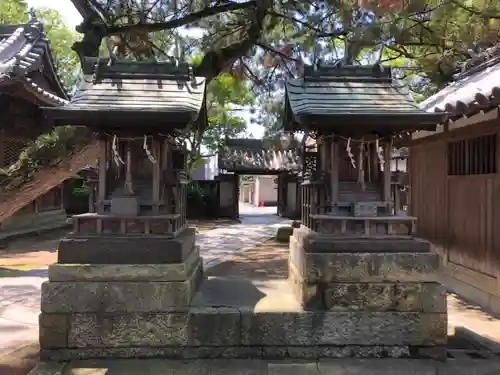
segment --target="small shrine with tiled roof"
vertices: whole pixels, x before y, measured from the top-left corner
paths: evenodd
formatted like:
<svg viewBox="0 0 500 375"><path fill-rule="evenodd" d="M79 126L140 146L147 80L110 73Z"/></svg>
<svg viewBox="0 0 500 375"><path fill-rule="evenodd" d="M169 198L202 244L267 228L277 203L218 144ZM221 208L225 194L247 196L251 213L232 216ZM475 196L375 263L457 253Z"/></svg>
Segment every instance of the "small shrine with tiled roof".
<svg viewBox="0 0 500 375"><path fill-rule="evenodd" d="M158 318L179 314L185 317L203 279L203 266L193 229L188 227L186 216L187 178L184 146L174 139L197 126L204 126L207 120L205 104L205 79L194 75L190 64L150 61L112 61L89 57L84 59L83 70L86 74L74 96L64 106L44 108L46 117L58 125L70 124L86 126L95 132L99 150L97 193L94 212L73 216L74 231L59 243L57 264L51 265L49 279L42 291L40 335L42 356L49 358L62 355L69 359L77 357L72 340L74 334L81 331L86 353L91 356L94 349L107 347L112 350L113 344L105 337L109 334L99 329L101 319L112 321L131 318L141 311L150 311L143 318L146 325L156 326ZM63 329L64 345L58 344L45 323L55 319L64 327L70 320L71 330ZM89 326L80 319L83 304L88 306L96 321ZM82 272L77 287L79 291L71 290L75 278L61 278L56 275L61 272L75 275L73 271ZM153 345L132 334L130 342L124 344L134 348L140 340L142 345L152 349ZM112 307L122 298L137 301L139 308L126 304L116 309ZM184 345L166 334L166 345L179 348ZM189 327L187 321L172 322L163 327L169 331L172 324ZM101 280L106 280L118 294L108 292ZM105 273L104 279L94 278L91 273ZM82 333L91 325L98 329L94 332ZM76 304L71 303L77 294L80 301ZM154 301L162 301L154 308ZM161 328L159 334L164 335L165 331Z"/></svg>
<svg viewBox="0 0 500 375"><path fill-rule="evenodd" d="M301 185L301 223L290 238L289 275L297 299L305 309L333 315L349 314L351 320L357 323L342 330L343 344L346 348L362 344L367 353L373 353L377 346L398 345L402 350L399 354L387 352L385 356L401 356L403 352L421 357L431 348L435 358L447 359L445 350L447 321L445 293L441 285L427 275L437 271L439 256L430 252L430 243L414 238L416 219L395 210L392 192L391 170L394 137L403 132L411 132L422 129L432 130L445 118L444 114L424 111L413 101L405 84L393 78L391 69L381 66L351 66L340 63L335 65L307 67L303 77L286 82L285 130L306 131L316 139L317 157ZM370 334L382 326L396 330L398 335ZM365 327L366 335L353 334L361 326Z"/></svg>
<svg viewBox="0 0 500 375"><path fill-rule="evenodd" d="M185 209L185 164L183 151L174 147L172 137L206 122L205 99L205 78L193 76L192 68L187 64L179 64L142 61L118 61L113 63L90 58L86 62L93 67L94 74L84 76L79 88L69 102L62 106L44 108L46 116L57 125L71 124L90 127L99 135L101 146L97 211L89 217L75 218L75 222L82 222L81 231L87 230L83 224L89 222L91 226L100 223L94 230L101 234L100 226L120 219L114 216L129 216L144 227L135 229L148 233L155 230L151 225L165 222L165 230L171 235L183 230L186 224ZM125 209L125 201L130 205L128 214L117 214ZM115 228L120 234L121 228Z"/></svg>

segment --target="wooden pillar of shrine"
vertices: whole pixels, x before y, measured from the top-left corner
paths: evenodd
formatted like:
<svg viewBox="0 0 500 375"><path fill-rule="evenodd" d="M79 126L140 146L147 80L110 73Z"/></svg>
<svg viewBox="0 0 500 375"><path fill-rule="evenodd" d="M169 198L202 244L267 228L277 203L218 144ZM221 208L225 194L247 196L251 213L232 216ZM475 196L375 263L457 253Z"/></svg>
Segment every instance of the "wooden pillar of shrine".
<svg viewBox="0 0 500 375"><path fill-rule="evenodd" d="M152 171L152 198L153 204L152 208L153 214L158 214L161 202L160 203L161 197L160 187L161 175L161 171L164 167L163 162L162 164L161 143L157 138L153 137L152 146L152 153L154 160Z"/></svg>
<svg viewBox="0 0 500 375"><path fill-rule="evenodd" d="M97 198L97 202L96 209L98 214L104 214L104 202L106 198L106 165L108 160L107 145L107 141L105 137L101 137L99 140L98 170L98 181Z"/></svg>
<svg viewBox="0 0 500 375"><path fill-rule="evenodd" d="M369 145L370 161L370 167L369 182L379 182L380 174L380 164L378 156L378 151L375 143L371 145Z"/></svg>
<svg viewBox="0 0 500 375"><path fill-rule="evenodd" d="M171 168L172 161L171 156L171 145L166 138L163 143L161 154L162 173L163 177L162 181L162 187L163 191L162 198L165 204L166 213L172 213L172 200L170 188L166 183L168 182L166 178Z"/></svg>
<svg viewBox="0 0 500 375"><path fill-rule="evenodd" d="M339 198L339 143L332 138L330 148L330 190L331 188L330 194L332 202L333 203L337 202Z"/></svg>
<svg viewBox="0 0 500 375"><path fill-rule="evenodd" d="M383 201L388 205L389 213L392 211L391 206L392 208L391 189L391 168L392 140L388 140L384 145L383 151L384 161L383 182L382 187L383 185Z"/></svg>

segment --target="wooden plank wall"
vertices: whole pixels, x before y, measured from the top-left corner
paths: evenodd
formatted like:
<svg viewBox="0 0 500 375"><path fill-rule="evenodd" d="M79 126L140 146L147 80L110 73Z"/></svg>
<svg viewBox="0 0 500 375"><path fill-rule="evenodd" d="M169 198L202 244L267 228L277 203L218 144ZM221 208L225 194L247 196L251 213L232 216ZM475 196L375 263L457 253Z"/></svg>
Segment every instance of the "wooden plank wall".
<svg viewBox="0 0 500 375"><path fill-rule="evenodd" d="M468 132L463 131L443 137L439 140L431 142L421 142L410 148L410 174L411 194L410 214L418 217L417 228L418 235L442 247L448 262L461 266L485 275L495 277L499 274L500 255L500 133L495 129L492 134L491 127L484 127L484 132L477 128ZM456 155L460 154L450 144L459 142L465 140L466 156L466 162ZM487 137L477 140L479 136L492 135L496 134L494 147L488 142ZM491 155L487 161L486 151Z"/></svg>
<svg viewBox="0 0 500 375"><path fill-rule="evenodd" d="M447 215L446 198L446 148L444 142L435 142L433 143L416 146L411 148L409 161L410 181L410 214L414 216L418 217L417 226L417 231L418 235L429 240L438 245L445 246L446 242Z"/></svg>

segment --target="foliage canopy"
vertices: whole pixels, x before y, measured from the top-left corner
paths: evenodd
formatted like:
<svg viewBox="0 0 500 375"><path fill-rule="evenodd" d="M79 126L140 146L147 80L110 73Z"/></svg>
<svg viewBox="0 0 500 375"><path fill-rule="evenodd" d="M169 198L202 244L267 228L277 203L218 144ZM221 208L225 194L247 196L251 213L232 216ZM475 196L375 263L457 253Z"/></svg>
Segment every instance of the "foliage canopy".
<svg viewBox="0 0 500 375"><path fill-rule="evenodd" d="M254 120L265 126L269 134L279 131L276 124L283 110L280 106L280 92L285 78L300 75L305 64L314 64L320 61L332 62L340 60L351 63L380 63L394 67L401 78L407 80L419 99L430 95L450 82L463 61L480 50L498 43L500 35L500 2L493 0L319 0L313 1L286 0L71 0L87 21L82 24L79 30L85 34L83 42L75 46L80 55L95 56L102 38L119 35L131 50L142 43L154 45L160 39L166 43L154 49L157 55L170 57L172 50L176 50L175 58L181 58L195 52L203 55L196 67L196 73L211 81L224 72L238 79L245 79L254 83L252 88L258 97L261 110ZM179 41L185 34L198 36L185 38L179 53Z"/></svg>

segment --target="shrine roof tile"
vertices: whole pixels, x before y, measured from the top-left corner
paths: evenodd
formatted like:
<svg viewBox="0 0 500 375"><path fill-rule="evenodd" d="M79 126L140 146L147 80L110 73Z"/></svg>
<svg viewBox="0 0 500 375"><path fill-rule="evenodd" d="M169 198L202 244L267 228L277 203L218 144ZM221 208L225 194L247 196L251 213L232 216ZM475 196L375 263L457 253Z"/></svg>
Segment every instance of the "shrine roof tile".
<svg viewBox="0 0 500 375"><path fill-rule="evenodd" d="M219 168L225 170L232 172L259 173L285 171L289 171L296 172L300 170L302 164L299 149L294 148L286 150L272 149L265 149L263 141L256 139L235 139L226 141L226 147L223 151L219 153Z"/></svg>
<svg viewBox="0 0 500 375"><path fill-rule="evenodd" d="M343 68L323 70L321 68L313 75L287 81L286 90L291 108L295 115L304 114L314 114L329 115L361 113L371 114L375 113L394 114L422 113L422 111L413 100L407 86L402 82L391 78L389 69L387 74L365 74L374 68L354 67L343 67Z"/></svg>
<svg viewBox="0 0 500 375"><path fill-rule="evenodd" d="M198 113L201 109L204 102L205 92L205 78L193 76L189 66L185 64L179 66L169 63L145 62L132 62L122 61L111 64L106 61L97 62L95 66L95 73L91 75L85 75L77 91L72 98L68 105L64 106L62 110L75 110L91 112L96 111L104 111L109 112L116 111L179 112L193 112Z"/></svg>
<svg viewBox="0 0 500 375"><path fill-rule="evenodd" d="M424 112L414 101L410 93L408 86L401 81L393 78L390 68L384 68L377 66L345 66L343 67L320 67L314 70L310 67L306 70L304 77L290 80L286 84L286 94L287 106L295 119L308 116L318 116L345 119L355 117L359 119L363 116L370 117L370 121L378 121L383 125L384 119L393 118L400 118L401 127L408 121L413 127L420 122L424 124L439 124L438 116Z"/></svg>
<svg viewBox="0 0 500 375"><path fill-rule="evenodd" d="M105 79L95 82L88 75L69 103L64 109L71 110L102 111L144 111L167 112L199 112L203 103L205 91L205 79L196 77L192 80L176 79L139 79L115 78Z"/></svg>
<svg viewBox="0 0 500 375"><path fill-rule="evenodd" d="M55 65L51 51L50 44L43 30L43 25L35 19L26 24L16 25L0 25L0 83L10 83L19 82L45 104L60 105L67 103L67 94L63 87L55 70ZM37 83L33 76L43 70L53 77L54 85L51 92Z"/></svg>
<svg viewBox="0 0 500 375"><path fill-rule="evenodd" d="M456 76L456 80L435 94L428 98L420 104L420 108L428 112L449 112L451 120L465 116L470 116L482 110L487 110L496 106L500 103L500 55L493 55L491 58L479 64L473 66L468 70Z"/></svg>

